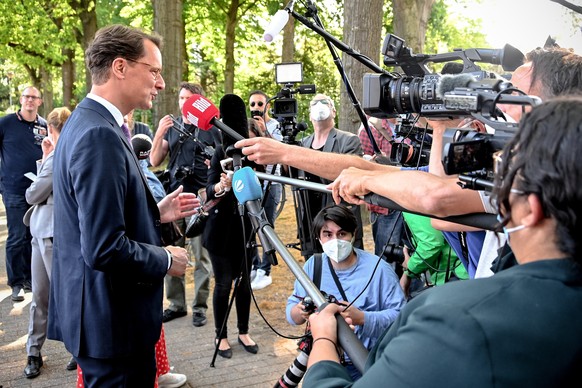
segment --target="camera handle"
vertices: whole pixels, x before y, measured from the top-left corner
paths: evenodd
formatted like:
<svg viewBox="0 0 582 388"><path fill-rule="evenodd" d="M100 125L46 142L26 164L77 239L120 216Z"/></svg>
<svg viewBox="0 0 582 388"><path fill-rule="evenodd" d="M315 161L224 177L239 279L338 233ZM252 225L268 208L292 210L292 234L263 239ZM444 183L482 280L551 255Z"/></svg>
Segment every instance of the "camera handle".
<svg viewBox="0 0 582 388"><path fill-rule="evenodd" d="M339 48L336 44L337 39L333 37L324 30L323 25L317 13L317 9L311 0L307 0L307 16L313 17L315 24L310 23L307 19L302 17L292 10L290 11L293 16L309 28L313 30L324 38L341 78L346 88L347 93L360 119L369 139L375 155L381 155L381 152L374 138L369 125L368 120L356 96L352 86L345 72L341 59L335 50L334 45ZM358 56L366 58L369 62L374 63L369 59L361 54L355 55L349 54L348 51L342 50L361 62L367 66L369 65L361 61ZM383 72L381 68L379 72Z"/></svg>

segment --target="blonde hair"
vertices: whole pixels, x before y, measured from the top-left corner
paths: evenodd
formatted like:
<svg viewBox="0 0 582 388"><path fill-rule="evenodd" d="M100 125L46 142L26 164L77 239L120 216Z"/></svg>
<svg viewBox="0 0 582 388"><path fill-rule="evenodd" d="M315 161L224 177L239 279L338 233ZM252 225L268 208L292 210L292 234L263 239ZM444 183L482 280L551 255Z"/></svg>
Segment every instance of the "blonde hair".
<svg viewBox="0 0 582 388"><path fill-rule="evenodd" d="M69 117L71 115L71 111L66 107L62 107L60 108L56 108L51 111L47 117L47 122L55 131L59 133L63 127L65 122Z"/></svg>

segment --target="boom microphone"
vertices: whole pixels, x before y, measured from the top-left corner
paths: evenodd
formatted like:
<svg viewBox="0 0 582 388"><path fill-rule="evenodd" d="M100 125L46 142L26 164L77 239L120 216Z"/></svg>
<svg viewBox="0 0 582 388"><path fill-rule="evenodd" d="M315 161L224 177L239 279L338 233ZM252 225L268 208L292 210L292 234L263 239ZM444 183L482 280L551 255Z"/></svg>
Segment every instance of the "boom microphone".
<svg viewBox="0 0 582 388"><path fill-rule="evenodd" d="M209 100L203 96L198 94L193 94L184 104L182 110L183 116L187 118L187 120L201 129L207 132L214 125L232 138L237 141L245 139L244 137L236 131L223 123L219 119L219 112L216 106Z"/></svg>
<svg viewBox="0 0 582 388"><path fill-rule="evenodd" d="M284 10L278 10L272 19L271 22L265 30L263 37L266 42L271 42L282 30L288 21L289 19L289 13Z"/></svg>
<svg viewBox="0 0 582 388"><path fill-rule="evenodd" d="M288 22L289 18L289 13L293 12L293 8L295 0L291 0L285 7L283 10L277 11L268 27L265 30L263 37L266 42L271 42L278 35Z"/></svg>

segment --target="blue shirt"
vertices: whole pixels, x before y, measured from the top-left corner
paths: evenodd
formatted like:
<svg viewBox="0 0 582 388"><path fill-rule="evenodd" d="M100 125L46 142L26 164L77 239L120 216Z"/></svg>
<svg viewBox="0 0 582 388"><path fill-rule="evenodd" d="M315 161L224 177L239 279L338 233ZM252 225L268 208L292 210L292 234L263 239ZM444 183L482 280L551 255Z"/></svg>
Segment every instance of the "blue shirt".
<svg viewBox="0 0 582 388"><path fill-rule="evenodd" d="M354 306L364 312L365 322L363 326L358 325L355 329L356 334L366 348L370 350L375 344L380 336L394 321L399 314L401 309L405 304L405 298L397 276L391 266L381 259L373 277L372 274L379 258L371 253L355 248L357 259L356 263L350 268L342 270L335 270L340 283L350 303L363 291L372 276L372 279L362 295L355 301ZM322 266L320 290L332 295L341 300L342 296L330 273L327 254L322 253ZM286 310L287 319L290 324L296 325L291 316L291 309L303 300L295 296L304 297L308 295L305 290L296 279L293 294L288 298ZM314 260L313 256L304 264L304 270L312 280L314 271Z"/></svg>

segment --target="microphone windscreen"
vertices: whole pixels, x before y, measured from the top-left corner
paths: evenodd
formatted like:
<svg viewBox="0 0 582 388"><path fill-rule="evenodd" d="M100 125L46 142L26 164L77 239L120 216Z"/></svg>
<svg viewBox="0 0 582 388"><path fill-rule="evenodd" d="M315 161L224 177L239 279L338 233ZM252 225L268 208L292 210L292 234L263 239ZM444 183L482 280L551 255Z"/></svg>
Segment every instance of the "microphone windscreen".
<svg viewBox="0 0 582 388"><path fill-rule="evenodd" d="M219 118L219 113L217 108L210 100L199 94L194 94L187 99L182 108L182 115L191 123L201 129L207 131L213 126L212 122L214 118Z"/></svg>
<svg viewBox="0 0 582 388"><path fill-rule="evenodd" d="M131 139L131 144L138 160L142 160L148 158L152 147L152 140L147 135L143 134L135 134Z"/></svg>
<svg viewBox="0 0 582 388"><path fill-rule="evenodd" d="M265 30L263 37L266 42L271 42L277 36L287 23L289 19L289 13L284 10L280 10L276 12L276 13L268 26Z"/></svg>
<svg viewBox="0 0 582 388"><path fill-rule="evenodd" d="M464 67L463 63L455 62L447 62L443 67L441 71L442 76L443 75L448 74L459 74L463 72Z"/></svg>
<svg viewBox="0 0 582 388"><path fill-rule="evenodd" d="M234 94L226 94L221 99L219 105L219 111L222 123L229 127L244 138L248 138L248 126L246 108L245 104L242 98ZM229 135L222 138L225 148L239 140L240 139L232 139Z"/></svg>
<svg viewBox="0 0 582 388"><path fill-rule="evenodd" d="M472 82L477 81L472 75L468 74L460 74L458 75L445 75L441 77L439 83L437 87L437 96L442 99L445 93L452 91L456 88L463 88Z"/></svg>
<svg viewBox="0 0 582 388"><path fill-rule="evenodd" d="M232 190L239 203L244 204L249 201L258 200L262 199L262 190L261 185L253 169L247 166L235 171L232 180Z"/></svg>

